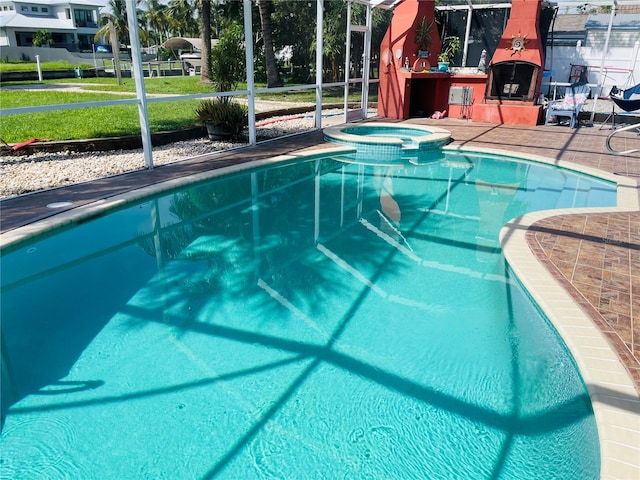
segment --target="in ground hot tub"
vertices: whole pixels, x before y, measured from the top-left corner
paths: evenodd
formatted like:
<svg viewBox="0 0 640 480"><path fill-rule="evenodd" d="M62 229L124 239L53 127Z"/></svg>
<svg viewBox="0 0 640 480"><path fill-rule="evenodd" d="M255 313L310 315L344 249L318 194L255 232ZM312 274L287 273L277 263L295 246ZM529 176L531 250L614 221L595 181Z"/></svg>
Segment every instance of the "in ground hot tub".
<svg viewBox="0 0 640 480"><path fill-rule="evenodd" d="M379 122L354 125L341 125L325 128L323 131L325 140L336 143L350 146L357 149L357 159L364 159L374 162L405 161L417 162L434 161L440 159L441 147L450 141L451 133L447 130L438 127Z"/></svg>

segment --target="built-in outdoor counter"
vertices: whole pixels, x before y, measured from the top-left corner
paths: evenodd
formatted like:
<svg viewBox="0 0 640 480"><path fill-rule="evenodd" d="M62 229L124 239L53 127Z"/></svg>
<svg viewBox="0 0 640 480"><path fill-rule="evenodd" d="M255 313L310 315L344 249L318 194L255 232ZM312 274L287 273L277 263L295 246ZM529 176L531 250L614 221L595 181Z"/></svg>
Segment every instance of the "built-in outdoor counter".
<svg viewBox="0 0 640 480"><path fill-rule="evenodd" d="M399 69L397 77L399 81L399 89L405 101L402 105L402 111L398 111L398 118L406 119L412 117L421 117L430 116L435 112L447 111L447 115L456 118L471 118L472 109L473 105L482 103L484 97L487 75L480 73L466 73L431 71L420 72L403 69Z"/></svg>
<svg viewBox="0 0 640 480"><path fill-rule="evenodd" d="M484 98L486 86L487 75L483 73L451 73L450 78L448 104L448 116L455 118L471 118L474 105L482 103Z"/></svg>
<svg viewBox="0 0 640 480"><path fill-rule="evenodd" d="M383 95L379 94L378 111L380 116L389 118L406 119L413 117L430 117L436 112L447 111L446 116L454 118L465 118L483 122L535 125L541 121L542 107L532 102L528 102L486 98L487 75L483 73L472 73L470 69L448 72L433 71L419 72L402 68L395 71L395 75L390 75L384 85L388 92ZM381 78L381 88L383 83Z"/></svg>
<svg viewBox="0 0 640 480"><path fill-rule="evenodd" d="M495 123L502 123L506 120L514 124L536 125L540 120L542 106L529 102L489 99L485 98L486 93L487 75L482 73L468 73L466 68L460 72L441 72L435 71L419 72L402 69L397 74L399 91L397 109L393 115L382 115L393 118L406 119L413 117L428 117L437 112L447 111L446 116L454 118L464 118Z"/></svg>
<svg viewBox="0 0 640 480"><path fill-rule="evenodd" d="M397 72L398 86L397 100L404 99L395 107L389 104L390 110L383 116L405 119L412 117L423 117L430 116L434 113L447 111L448 116L460 118L471 118L470 108L474 105L483 101L487 76L482 73L464 73L432 71L419 71L400 69Z"/></svg>

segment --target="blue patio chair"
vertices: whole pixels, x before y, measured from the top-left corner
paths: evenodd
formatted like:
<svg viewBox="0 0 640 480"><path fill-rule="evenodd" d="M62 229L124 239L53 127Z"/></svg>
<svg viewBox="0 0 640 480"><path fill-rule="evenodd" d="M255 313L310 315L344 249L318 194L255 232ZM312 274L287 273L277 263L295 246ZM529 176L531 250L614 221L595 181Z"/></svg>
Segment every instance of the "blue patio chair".
<svg viewBox="0 0 640 480"><path fill-rule="evenodd" d="M548 106L546 116L545 125L547 125L552 117L560 124L560 117L570 117L570 128L575 128L579 126L579 115L585 104L590 92L590 88L585 82L578 82L572 84L566 88L564 98L551 102Z"/></svg>

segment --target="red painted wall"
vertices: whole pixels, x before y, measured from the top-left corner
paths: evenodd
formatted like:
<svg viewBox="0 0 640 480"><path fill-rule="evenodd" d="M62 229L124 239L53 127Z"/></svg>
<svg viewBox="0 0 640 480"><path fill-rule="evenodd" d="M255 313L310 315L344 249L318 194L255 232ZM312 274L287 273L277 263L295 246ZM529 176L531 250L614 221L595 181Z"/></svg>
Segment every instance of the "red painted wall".
<svg viewBox="0 0 640 480"><path fill-rule="evenodd" d="M417 58L418 46L415 42L416 21L421 21L425 15L428 21L433 20L435 13L435 0L404 0L395 7L393 18L381 44L380 51L380 78L378 100L378 115L389 118L401 119L408 118L409 110L410 80L406 71L402 72L405 59L408 58L411 66ZM429 61L435 64L441 45L437 28L434 23Z"/></svg>

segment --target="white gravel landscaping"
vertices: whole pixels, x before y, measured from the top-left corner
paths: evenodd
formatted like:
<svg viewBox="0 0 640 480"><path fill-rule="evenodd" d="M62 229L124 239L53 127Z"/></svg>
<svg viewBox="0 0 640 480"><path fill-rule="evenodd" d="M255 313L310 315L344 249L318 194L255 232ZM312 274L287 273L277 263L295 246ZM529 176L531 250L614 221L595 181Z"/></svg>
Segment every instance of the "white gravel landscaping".
<svg viewBox="0 0 640 480"><path fill-rule="evenodd" d="M0 156L0 199L37 191L96 179L137 170L144 169L144 158L142 149L90 152L80 152L36 153L25 156ZM157 166L185 160L189 158L242 145L242 141L234 143L219 141L211 141L206 138L183 141L153 148L153 164ZM312 130L314 126L313 114L303 114L270 119L267 124L258 128L258 140L280 137L289 134ZM344 122L340 110L332 111L328 110L323 112L323 126Z"/></svg>

